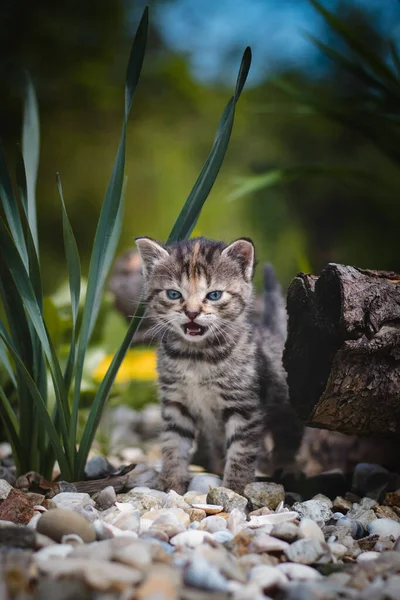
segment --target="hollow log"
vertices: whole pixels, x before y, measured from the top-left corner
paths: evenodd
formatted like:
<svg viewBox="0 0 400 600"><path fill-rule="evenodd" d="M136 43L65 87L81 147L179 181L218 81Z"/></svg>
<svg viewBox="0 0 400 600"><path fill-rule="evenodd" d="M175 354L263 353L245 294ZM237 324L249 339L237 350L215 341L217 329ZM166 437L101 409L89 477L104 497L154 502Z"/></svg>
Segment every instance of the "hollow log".
<svg viewBox="0 0 400 600"><path fill-rule="evenodd" d="M362 436L382 436L400 438L400 275L390 272L366 270L337 264L329 264L318 277L301 273L290 284L287 299L288 321L288 336L284 354L284 365L287 372L291 401L296 411L306 425Z"/></svg>

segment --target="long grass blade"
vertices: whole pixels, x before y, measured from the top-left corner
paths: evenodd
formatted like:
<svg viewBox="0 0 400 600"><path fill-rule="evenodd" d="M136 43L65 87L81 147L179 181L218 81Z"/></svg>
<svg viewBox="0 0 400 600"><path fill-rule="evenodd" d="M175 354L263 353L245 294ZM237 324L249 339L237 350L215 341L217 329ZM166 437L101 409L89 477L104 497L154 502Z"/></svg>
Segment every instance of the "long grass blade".
<svg viewBox="0 0 400 600"><path fill-rule="evenodd" d="M78 344L75 378L75 385L70 427L71 435L71 448L75 448L76 442L76 434L81 384L86 350L97 316L105 280L112 258L111 254L115 249L116 232L121 225L122 211L121 205L123 198L122 194L124 177L125 153L127 120L130 112L141 71L146 47L148 26L148 8L145 9L134 39L128 63L125 90L125 102L124 117L121 137L113 169L100 216L95 236L88 277L88 284Z"/></svg>
<svg viewBox="0 0 400 600"><path fill-rule="evenodd" d="M40 131L38 105L35 90L29 75L27 77L24 108L22 138L22 153L26 169L27 191L27 211L29 224L37 253L39 248L38 239L36 205L36 187L40 148Z"/></svg>
<svg viewBox="0 0 400 600"><path fill-rule="evenodd" d="M243 55L236 84L235 95L229 101L223 113L219 123L213 145L197 180L185 203L183 208L175 223L168 239L168 243L181 240L188 236L191 232L200 214L202 208L214 184L227 150L232 130L236 105L245 84L251 63L251 51L248 46Z"/></svg>
<svg viewBox="0 0 400 600"><path fill-rule="evenodd" d="M6 162L2 145L0 143L0 197L5 216L11 233L16 243L20 255L26 270L29 270L29 262L25 239L17 202L14 193L10 176Z"/></svg>
<svg viewBox="0 0 400 600"><path fill-rule="evenodd" d="M81 270L80 259L75 237L69 220L65 204L60 176L57 173L56 178L62 209L63 232L64 246L68 273L71 302L72 320L72 328L70 349L64 374L64 379L67 392L70 386L75 362L76 338L76 329L79 307L81 284Z"/></svg>
<svg viewBox="0 0 400 600"><path fill-rule="evenodd" d="M46 431L52 445L63 476L66 480L71 479L72 471L68 462L68 458L62 446L56 429L52 421L44 401L40 394L38 389L35 383L19 356L15 351L12 345L8 342L7 338L2 336L0 331L0 336L5 344L25 379L26 384L29 389L33 401L40 416L43 421Z"/></svg>
<svg viewBox="0 0 400 600"><path fill-rule="evenodd" d="M6 431L7 437L11 446L14 460L17 471L18 474L20 471L23 458L23 450L20 441L18 422L17 418L9 401L7 396L1 386L0 389L0 418L2 421Z"/></svg>
<svg viewBox="0 0 400 600"><path fill-rule="evenodd" d="M40 308L38 303L30 280L14 242L2 219L0 217L0 259L12 278L19 297L23 303L25 309L31 324L33 326L40 341L49 365L57 400L60 405L61 413L61 427L65 441L70 437L68 431L69 410L64 383L60 367L52 342L48 335Z"/></svg>
<svg viewBox="0 0 400 600"><path fill-rule="evenodd" d="M309 0L314 7L323 17L329 25L346 43L368 66L370 70L386 84L396 95L400 95L400 83L394 73L383 60L355 35L353 29L346 23L325 8L316 0Z"/></svg>

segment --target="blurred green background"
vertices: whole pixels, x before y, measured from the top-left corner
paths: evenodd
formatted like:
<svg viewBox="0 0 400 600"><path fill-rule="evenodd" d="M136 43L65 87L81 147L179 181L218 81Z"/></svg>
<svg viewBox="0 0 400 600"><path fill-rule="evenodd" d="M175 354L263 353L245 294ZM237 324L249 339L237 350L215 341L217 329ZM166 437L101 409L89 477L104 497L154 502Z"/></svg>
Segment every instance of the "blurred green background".
<svg viewBox="0 0 400 600"><path fill-rule="evenodd" d="M128 129L126 211L119 251L133 246L133 236L148 235L164 240L197 175L211 145L218 118L231 92L243 48L249 44L253 49L253 64L249 83L239 103L230 147L219 177L199 221L196 233L228 241L239 236L251 236L257 245L259 261L272 260L285 287L298 270L319 271L329 260L365 267L400 271L399 201L396 192L337 175L335 169L329 177L306 173L302 177L278 178L278 184L244 195L237 194L243 177L301 166L361 168L392 184L390 190L398 190L399 170L365 136L305 109L301 110L279 84L288 81L318 97L323 94L335 101L362 93L361 84L324 56L307 37L307 32L343 52L343 42L332 34L323 19L306 0L149 0L151 33L142 76ZM46 292L53 293L66 277L59 205L54 173L61 173L65 197L85 269L98 215L115 156L122 119L124 73L132 37L145 3L137 0L56 0L2 0L0 7L0 131L11 166L20 134L23 71L29 70L36 86L40 106L42 143L38 190L39 231ZM395 40L400 28L400 3L396 0L327 0L321 3L338 13L373 51L380 51L389 37Z"/></svg>

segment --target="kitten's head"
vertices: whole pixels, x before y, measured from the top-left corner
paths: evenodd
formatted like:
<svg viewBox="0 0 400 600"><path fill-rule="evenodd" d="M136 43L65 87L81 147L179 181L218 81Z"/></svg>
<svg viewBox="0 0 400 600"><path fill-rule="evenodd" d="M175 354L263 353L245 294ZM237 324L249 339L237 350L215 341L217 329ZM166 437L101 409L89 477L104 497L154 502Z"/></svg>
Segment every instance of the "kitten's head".
<svg viewBox="0 0 400 600"><path fill-rule="evenodd" d="M211 336L228 339L233 338L240 322L244 320L251 304L252 296L252 280L254 268L254 247L252 241L246 238L239 239L227 246L225 243L202 238L196 238L186 241L165 246L147 237L140 237L135 240L141 256L143 272L146 284L146 298L151 316L155 317L160 325L160 330L173 330L187 343L200 343Z"/></svg>

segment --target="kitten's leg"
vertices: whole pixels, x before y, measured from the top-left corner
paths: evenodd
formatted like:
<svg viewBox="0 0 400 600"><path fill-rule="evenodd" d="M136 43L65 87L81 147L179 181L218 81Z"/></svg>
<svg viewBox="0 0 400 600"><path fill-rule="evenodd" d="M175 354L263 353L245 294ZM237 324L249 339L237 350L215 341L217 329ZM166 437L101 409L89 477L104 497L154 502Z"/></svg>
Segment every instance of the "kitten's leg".
<svg viewBox="0 0 400 600"><path fill-rule="evenodd" d="M257 401L250 405L248 398L242 401L235 399L236 409L228 407L223 411L223 415L225 423L227 456L224 473L223 486L227 487L241 494L245 486L254 481L256 461L260 451L263 428L263 419L257 407Z"/></svg>
<svg viewBox="0 0 400 600"><path fill-rule="evenodd" d="M162 415L164 423L164 429L161 439L161 446L163 463L162 470L160 477L160 486L164 491L168 491L172 489L181 495L186 492L189 480L188 466L190 461L191 451L196 431L196 424L194 418L186 406L182 402L163 399L162 404Z"/></svg>

